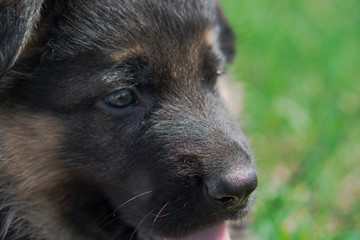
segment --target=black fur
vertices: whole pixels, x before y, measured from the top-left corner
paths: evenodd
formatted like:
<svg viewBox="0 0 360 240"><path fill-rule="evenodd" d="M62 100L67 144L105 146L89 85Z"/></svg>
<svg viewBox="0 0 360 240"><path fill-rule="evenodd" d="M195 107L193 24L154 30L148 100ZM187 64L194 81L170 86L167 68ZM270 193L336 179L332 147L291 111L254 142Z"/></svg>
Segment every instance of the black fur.
<svg viewBox="0 0 360 240"><path fill-rule="evenodd" d="M215 85L218 73L234 55L233 35L218 4L211 0L147 0L141 1L115 0L9 1L0 2L0 75L0 223L2 227L0 238L8 240L17 237L28 239L162 239L166 237L182 237L202 229L245 216L253 201L254 193L240 206L225 208L209 197L209 183L213 177L235 175L239 178L254 172L253 157L243 134L227 111ZM135 98L131 104L117 108L106 100L121 89L130 89Z"/></svg>

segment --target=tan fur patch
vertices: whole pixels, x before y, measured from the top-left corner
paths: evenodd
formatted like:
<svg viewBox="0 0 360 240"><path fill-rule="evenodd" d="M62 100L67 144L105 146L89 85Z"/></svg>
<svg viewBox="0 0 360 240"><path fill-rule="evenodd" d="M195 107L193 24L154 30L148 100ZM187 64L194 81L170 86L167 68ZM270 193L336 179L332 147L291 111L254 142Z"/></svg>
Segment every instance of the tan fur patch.
<svg viewBox="0 0 360 240"><path fill-rule="evenodd" d="M212 47L215 43L217 39L217 37L213 29L210 29L206 31L205 34L205 42L206 42L208 46Z"/></svg>
<svg viewBox="0 0 360 240"><path fill-rule="evenodd" d="M225 75L218 77L217 86L221 96L224 100L229 111L236 117L238 116L242 109L243 87L241 83L232 81ZM219 47L217 37L218 39L219 29L210 29L205 32L205 42L211 47L213 52L221 59L224 64L225 62L225 57Z"/></svg>
<svg viewBox="0 0 360 240"><path fill-rule="evenodd" d="M222 65L225 65L226 63L226 58L223 52L220 48L218 39L219 37L220 31L219 27L215 27L213 28L208 30L205 34L205 42L210 46L212 50L219 59Z"/></svg>
<svg viewBox="0 0 360 240"><path fill-rule="evenodd" d="M226 76L220 76L218 79L217 83L217 87L222 98L224 99L226 106L233 116L238 117L242 109L243 95L243 87L241 83L232 81Z"/></svg>
<svg viewBox="0 0 360 240"><path fill-rule="evenodd" d="M19 183L19 190L24 191L42 191L48 188L48 184L55 185L53 184L64 178L64 172L54 159L56 159L58 152L63 130L58 120L53 117L41 115L37 116L29 115L22 113L8 118L12 120L2 125L6 127L2 130L3 149L4 153L9 157L2 160L4 169L7 173L15 178Z"/></svg>
<svg viewBox="0 0 360 240"><path fill-rule="evenodd" d="M129 59L135 56L141 55L145 55L144 53L146 52L146 48L138 44L139 45L133 45L130 47L126 48L122 48L111 55L111 59L117 62L122 61L125 59Z"/></svg>
<svg viewBox="0 0 360 240"><path fill-rule="evenodd" d="M60 204L65 194L62 189L61 186L69 177L65 169L61 167L57 161L61 148L62 136L64 130L60 121L54 117L42 114L37 115L21 112L21 113L2 116L0 121L2 149L1 165L2 169L13 184L7 189L3 190L10 198L8 204L17 216L17 218L23 219L37 229L42 236L52 235L51 239L65 239L61 237L68 234L66 227L61 225L60 210L61 212ZM57 233L60 237L54 237ZM48 216L44 220L44 216Z"/></svg>

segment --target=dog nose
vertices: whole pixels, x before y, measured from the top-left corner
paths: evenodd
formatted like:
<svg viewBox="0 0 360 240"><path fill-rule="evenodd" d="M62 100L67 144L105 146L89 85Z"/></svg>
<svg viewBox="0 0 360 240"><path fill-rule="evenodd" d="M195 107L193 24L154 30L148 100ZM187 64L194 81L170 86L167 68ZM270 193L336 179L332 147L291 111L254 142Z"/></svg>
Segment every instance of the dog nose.
<svg viewBox="0 0 360 240"><path fill-rule="evenodd" d="M237 206L241 206L245 204L249 196L256 188L258 183L256 174L254 170L249 171L238 171L238 172L222 176L211 177L205 181L205 185L208 196L217 204L227 208L231 208Z"/></svg>

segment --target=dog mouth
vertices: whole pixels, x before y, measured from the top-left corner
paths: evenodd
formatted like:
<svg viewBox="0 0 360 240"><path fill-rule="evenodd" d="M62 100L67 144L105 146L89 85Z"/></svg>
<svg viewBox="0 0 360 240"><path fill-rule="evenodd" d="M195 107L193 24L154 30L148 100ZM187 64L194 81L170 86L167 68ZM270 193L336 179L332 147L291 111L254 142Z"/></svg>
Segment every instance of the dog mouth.
<svg viewBox="0 0 360 240"><path fill-rule="evenodd" d="M252 195L247 199L246 203L237 209L232 212L228 212L226 215L219 217L223 219L212 223L204 223L203 227L198 228L194 229L189 228L189 231L182 229L178 226L171 231L163 232L163 228L154 229L144 228L138 226L136 227L127 224L129 231L126 235L128 239L137 240L231 240L228 223L232 225L233 221L236 221L244 218L250 210L254 196ZM121 237L119 239L126 239ZM175 233L175 235L171 234ZM119 238L112 238L115 239Z"/></svg>
<svg viewBox="0 0 360 240"><path fill-rule="evenodd" d="M140 240L231 240L230 234L228 229L225 223L219 225L201 230L185 237L165 238L163 238L155 236L151 236L147 234L142 232L138 232L137 235L137 239Z"/></svg>
<svg viewBox="0 0 360 240"><path fill-rule="evenodd" d="M127 214L132 214L133 209L138 209L137 205L131 205L129 201L128 207L124 208L114 207L115 206L111 201L106 194L97 192L97 202L94 196L90 198L94 201L89 205L87 209L93 209L95 219L88 225L92 233L88 239L96 239L96 236L102 239L120 239L143 240L231 240L228 225L232 225L233 221L243 220L250 210L253 202L255 193L251 194L243 204L234 208L226 209L213 208L211 211L206 213L206 217L203 215L198 215L180 208L183 212L175 211L172 209L168 212L162 211L166 206L172 204L166 204L162 207L157 215L151 215L152 211L145 216L140 222L137 219L133 220L126 220ZM180 215L177 219L177 223L170 218L172 213L176 213ZM171 220L173 224L172 227L168 227ZM184 218L180 216L185 214L189 217ZM201 210L205 210L195 204ZM84 218L80 218L79 221L83 221ZM134 220L136 224L130 223ZM206 207L206 211L210 210ZM159 213L164 213L162 216ZM90 221L88 214L87 217Z"/></svg>
<svg viewBox="0 0 360 240"><path fill-rule="evenodd" d="M141 231L141 229L137 230L132 239L141 240L231 240L230 232L229 231L229 227L226 223L228 220L231 226L232 221L238 219L236 220L242 219L246 216L250 209L252 202L253 196L248 199L247 203L235 212L232 217L229 213L227 216L227 220L224 221L212 226L208 226L195 231L190 234L186 235L182 235L178 237L162 237L161 235L157 235L151 231L150 232L146 231ZM183 232L182 234L187 234Z"/></svg>

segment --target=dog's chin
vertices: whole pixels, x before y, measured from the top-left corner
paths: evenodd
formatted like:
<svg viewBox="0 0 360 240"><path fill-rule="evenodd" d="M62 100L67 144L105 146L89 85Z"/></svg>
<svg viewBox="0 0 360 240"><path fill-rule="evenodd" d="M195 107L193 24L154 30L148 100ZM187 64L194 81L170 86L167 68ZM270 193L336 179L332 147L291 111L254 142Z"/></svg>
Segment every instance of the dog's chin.
<svg viewBox="0 0 360 240"><path fill-rule="evenodd" d="M231 240L231 238L227 227L225 223L212 227L208 228L194 233L185 237L171 238L164 238L156 236L152 236L146 233L140 232L137 233L137 240Z"/></svg>
<svg viewBox="0 0 360 240"><path fill-rule="evenodd" d="M176 235L167 235L170 233L158 234L153 231L139 228L132 232L131 240L231 240L229 230L229 226L242 220L246 217L250 210L252 206L255 197L255 193L253 193L242 206L233 212L229 212L218 221L209 225L209 223L205 223L204 227L200 228L197 230L193 229L192 231L190 228L186 231L178 229L177 228ZM134 229L134 227L128 226L130 228Z"/></svg>

